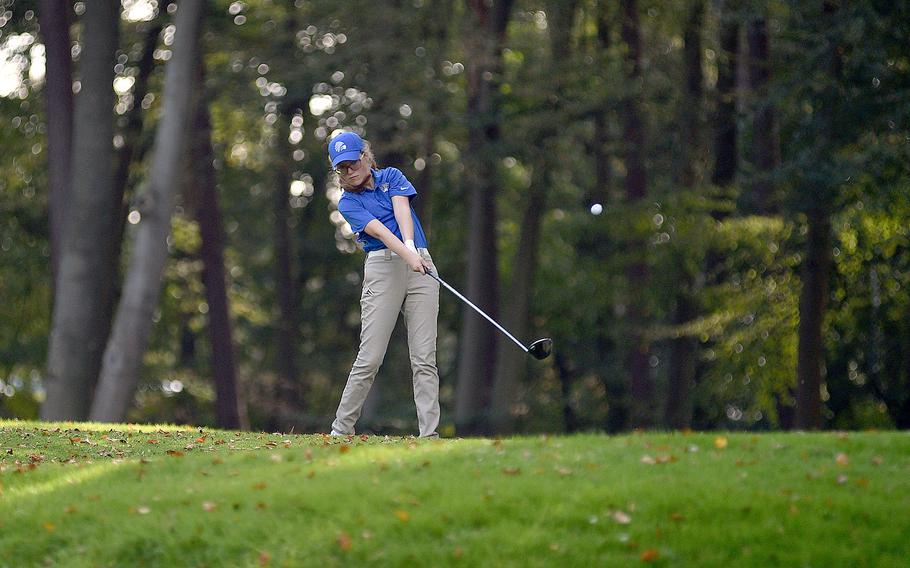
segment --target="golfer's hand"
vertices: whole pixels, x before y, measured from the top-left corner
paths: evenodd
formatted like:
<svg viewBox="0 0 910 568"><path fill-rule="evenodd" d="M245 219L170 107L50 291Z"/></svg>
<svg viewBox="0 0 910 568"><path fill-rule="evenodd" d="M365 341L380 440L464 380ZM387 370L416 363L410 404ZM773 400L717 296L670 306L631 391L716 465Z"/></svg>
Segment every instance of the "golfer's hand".
<svg viewBox="0 0 910 568"><path fill-rule="evenodd" d="M410 251L405 259L405 260L410 268L414 271L422 274L426 274L426 270L428 267L425 261L416 253Z"/></svg>

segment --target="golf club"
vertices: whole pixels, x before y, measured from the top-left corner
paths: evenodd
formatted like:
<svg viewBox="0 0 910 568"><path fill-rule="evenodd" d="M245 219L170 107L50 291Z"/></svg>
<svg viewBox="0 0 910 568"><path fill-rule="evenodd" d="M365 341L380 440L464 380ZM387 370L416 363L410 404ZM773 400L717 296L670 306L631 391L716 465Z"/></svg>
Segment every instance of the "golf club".
<svg viewBox="0 0 910 568"><path fill-rule="evenodd" d="M551 338L545 338L539 339L526 346L517 339L498 323L494 320L455 289L431 271L427 270L425 273L433 278L494 325L498 329L527 353L539 360L544 359L549 356L552 350L553 342Z"/></svg>

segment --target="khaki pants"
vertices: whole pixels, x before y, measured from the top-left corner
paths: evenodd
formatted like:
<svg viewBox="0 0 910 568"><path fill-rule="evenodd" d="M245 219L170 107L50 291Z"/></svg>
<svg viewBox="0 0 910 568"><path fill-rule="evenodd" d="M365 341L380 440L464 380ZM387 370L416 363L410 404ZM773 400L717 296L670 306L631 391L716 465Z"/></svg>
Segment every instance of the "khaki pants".
<svg viewBox="0 0 910 568"><path fill-rule="evenodd" d="M362 332L359 351L345 386L332 429L340 434L354 434L354 428L378 370L383 361L390 338L400 313L404 315L413 377L413 387L420 437L436 435L440 417L439 400L439 381L436 362L437 321L439 302L439 284L435 279L411 270L400 256L385 251L379 254L368 255L365 265L361 305ZM428 253L421 249L421 255L435 268Z"/></svg>

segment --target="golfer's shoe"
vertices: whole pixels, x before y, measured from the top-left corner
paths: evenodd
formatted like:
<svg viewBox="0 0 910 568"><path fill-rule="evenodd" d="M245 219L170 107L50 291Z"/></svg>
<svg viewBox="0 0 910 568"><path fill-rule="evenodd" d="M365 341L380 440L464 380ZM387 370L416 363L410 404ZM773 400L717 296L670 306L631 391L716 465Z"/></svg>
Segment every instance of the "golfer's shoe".
<svg viewBox="0 0 910 568"><path fill-rule="evenodd" d="M347 435L337 431L336 431L333 429L332 428L330 435L333 436L344 436Z"/></svg>

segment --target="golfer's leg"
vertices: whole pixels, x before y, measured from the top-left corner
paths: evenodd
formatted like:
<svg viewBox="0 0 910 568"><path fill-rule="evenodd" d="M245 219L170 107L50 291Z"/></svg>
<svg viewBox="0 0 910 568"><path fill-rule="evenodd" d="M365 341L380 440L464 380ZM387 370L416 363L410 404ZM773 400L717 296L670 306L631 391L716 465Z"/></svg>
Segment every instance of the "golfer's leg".
<svg viewBox="0 0 910 568"><path fill-rule="evenodd" d="M404 301L403 309L408 335L408 341L413 377L414 396L417 412L420 437L436 435L440 418L439 395L439 379L436 364L437 320L439 305L439 284L435 279L418 273L410 272L408 286L408 294Z"/></svg>
<svg viewBox="0 0 910 568"><path fill-rule="evenodd" d="M361 414L362 408L374 379L382 362L406 292L406 273L402 269L404 262L396 257L389 260L379 257L368 258L364 271L364 282L361 300L361 312L362 326L360 347L342 395L332 427L333 431L343 434L353 434L355 425Z"/></svg>

